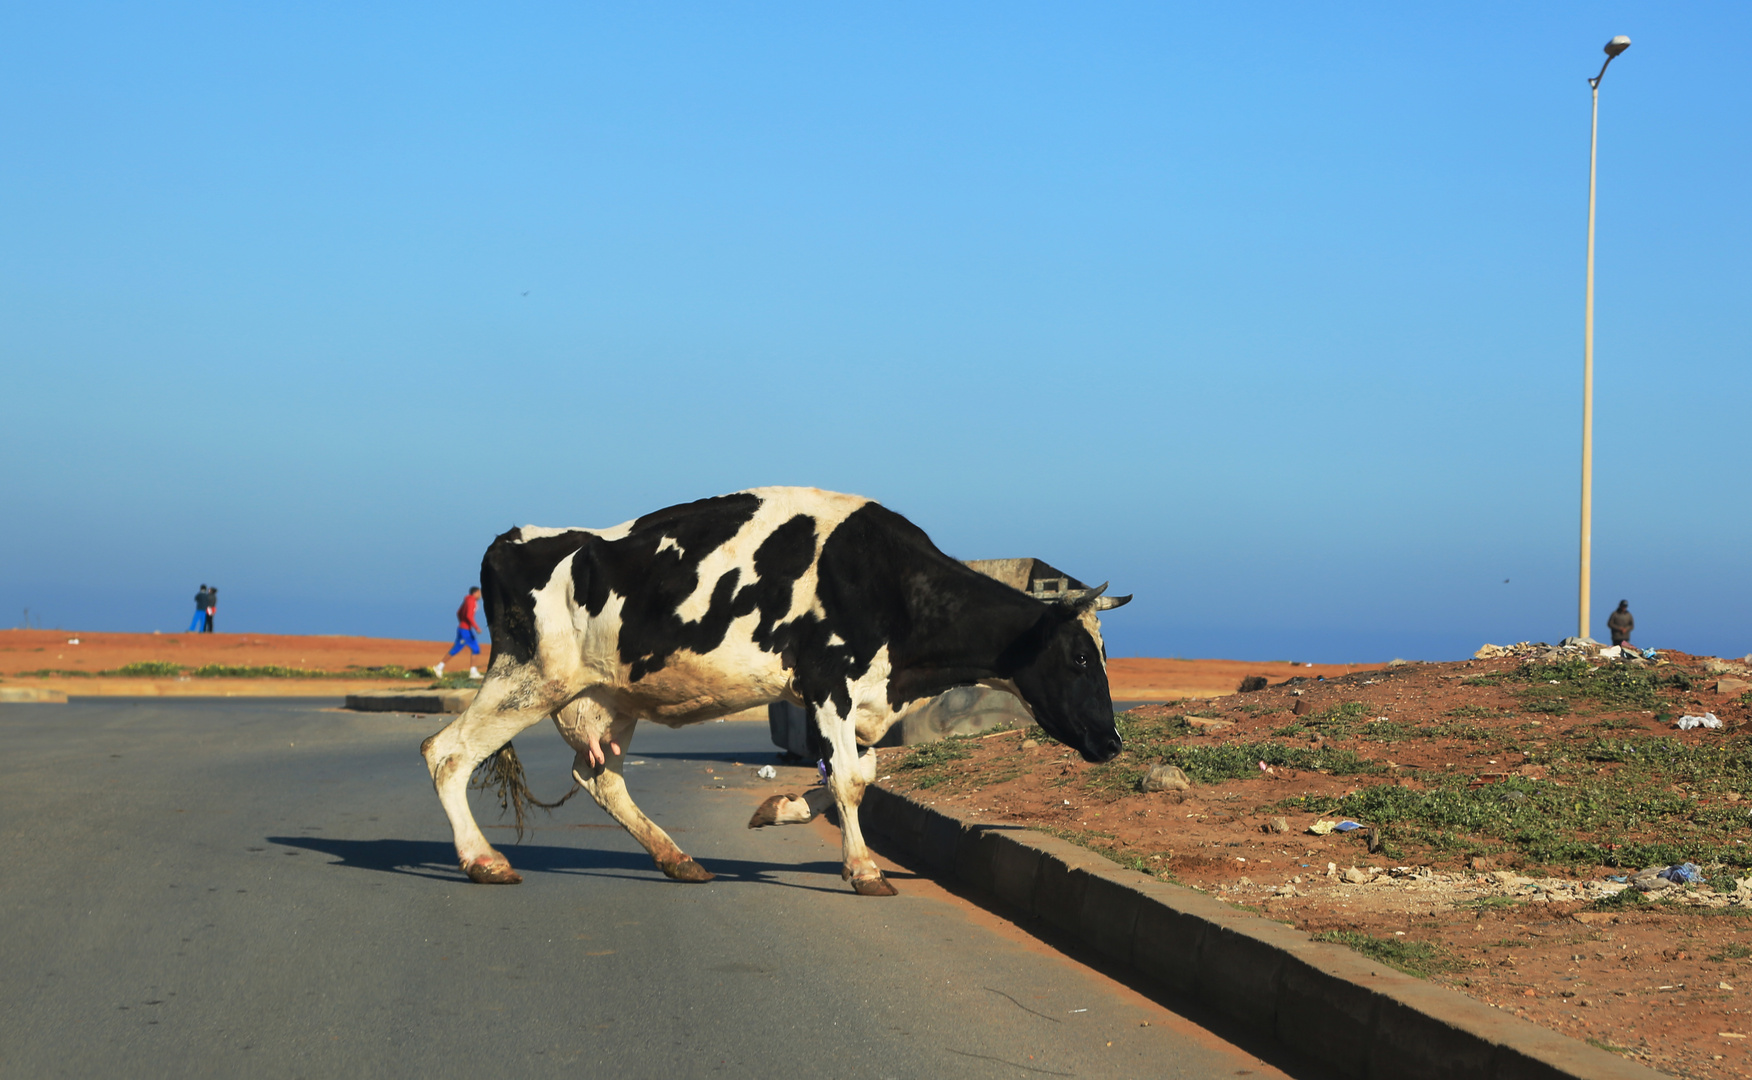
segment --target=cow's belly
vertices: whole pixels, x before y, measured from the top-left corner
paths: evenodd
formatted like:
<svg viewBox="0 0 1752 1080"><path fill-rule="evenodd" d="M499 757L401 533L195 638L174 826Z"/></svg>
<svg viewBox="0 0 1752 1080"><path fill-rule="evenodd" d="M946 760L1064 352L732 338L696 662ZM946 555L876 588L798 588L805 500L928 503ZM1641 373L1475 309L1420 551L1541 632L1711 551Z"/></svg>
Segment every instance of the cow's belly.
<svg viewBox="0 0 1752 1080"><path fill-rule="evenodd" d="M704 655L685 652L670 655L663 668L633 682L625 665L611 685L593 687L589 694L618 713L673 726L702 722L779 701L793 699L788 677L775 656L755 649L751 648L730 653L720 649Z"/></svg>

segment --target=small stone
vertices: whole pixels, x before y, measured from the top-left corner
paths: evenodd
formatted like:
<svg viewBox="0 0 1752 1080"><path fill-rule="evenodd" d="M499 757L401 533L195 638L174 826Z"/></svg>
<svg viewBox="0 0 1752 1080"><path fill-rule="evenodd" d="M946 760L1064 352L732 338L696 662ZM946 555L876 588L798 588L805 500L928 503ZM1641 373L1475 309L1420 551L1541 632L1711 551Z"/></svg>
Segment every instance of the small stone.
<svg viewBox="0 0 1752 1080"><path fill-rule="evenodd" d="M1180 768L1172 765L1160 764L1154 766L1142 781L1141 788L1146 793L1169 791L1184 791L1191 788L1191 781Z"/></svg>
<svg viewBox="0 0 1752 1080"><path fill-rule="evenodd" d="M1285 817L1279 816L1271 819L1261 827L1261 832L1280 834L1289 834L1291 828Z"/></svg>
<svg viewBox="0 0 1752 1080"><path fill-rule="evenodd" d="M1370 875L1366 872L1353 866L1344 870L1341 876L1346 883L1355 884L1367 883L1370 879Z"/></svg>
<svg viewBox="0 0 1752 1080"><path fill-rule="evenodd" d="M1026 749L1032 749L1036 748L1040 745L1038 741L1033 739L1024 739L1021 744L1021 748Z"/></svg>
<svg viewBox="0 0 1752 1080"><path fill-rule="evenodd" d="M1480 872L1488 871L1494 868L1494 863L1489 857L1477 856L1470 860L1469 865L1472 870Z"/></svg>
<svg viewBox="0 0 1752 1080"><path fill-rule="evenodd" d="M1735 988L1730 984L1724 981L1718 982L1718 990L1731 991Z"/></svg>
<svg viewBox="0 0 1752 1080"><path fill-rule="evenodd" d="M1249 878L1244 876L1238 880L1238 884L1242 886L1250 886L1254 883Z"/></svg>
<svg viewBox="0 0 1752 1080"><path fill-rule="evenodd" d="M1185 721L1189 727L1196 731L1205 732L1219 731L1234 726L1234 722L1220 719L1200 717L1187 717Z"/></svg>
<svg viewBox="0 0 1752 1080"><path fill-rule="evenodd" d="M1293 709L1293 714L1298 716L1305 715L1315 710L1312 701L1305 697L1299 697L1296 702Z"/></svg>
<svg viewBox="0 0 1752 1080"><path fill-rule="evenodd" d="M1743 693L1752 689L1752 682L1743 679L1729 678L1721 678L1716 681L1715 686L1716 693L1726 695Z"/></svg>

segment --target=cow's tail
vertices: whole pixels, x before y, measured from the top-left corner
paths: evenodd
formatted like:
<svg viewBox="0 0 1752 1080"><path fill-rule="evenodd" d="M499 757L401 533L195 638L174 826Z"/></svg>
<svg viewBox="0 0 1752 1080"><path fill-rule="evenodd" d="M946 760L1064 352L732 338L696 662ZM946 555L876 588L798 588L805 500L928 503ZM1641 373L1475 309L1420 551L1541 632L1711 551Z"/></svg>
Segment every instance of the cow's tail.
<svg viewBox="0 0 1752 1080"><path fill-rule="evenodd" d="M476 790L495 792L503 814L507 809L515 815L516 842L520 843L528 826L528 819L534 808L540 808L549 813L563 805L581 789L576 783L570 791L555 801L546 803L534 796L528 786L524 769L511 743L507 742L477 766L471 778L470 787Z"/></svg>

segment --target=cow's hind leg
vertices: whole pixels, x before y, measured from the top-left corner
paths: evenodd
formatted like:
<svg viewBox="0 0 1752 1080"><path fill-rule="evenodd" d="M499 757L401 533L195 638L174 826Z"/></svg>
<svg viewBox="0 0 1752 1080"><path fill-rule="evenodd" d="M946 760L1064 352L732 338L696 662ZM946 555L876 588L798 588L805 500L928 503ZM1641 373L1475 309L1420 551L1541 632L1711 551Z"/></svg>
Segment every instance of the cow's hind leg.
<svg viewBox="0 0 1752 1080"><path fill-rule="evenodd" d="M461 869L476 883L515 884L522 881L508 860L485 839L469 808L467 794L469 779L478 765L523 730L549 714L554 708L546 696L535 692L534 679L520 672L510 675L490 674L471 704L456 720L422 743L421 750L451 826Z"/></svg>
<svg viewBox="0 0 1752 1080"><path fill-rule="evenodd" d="M635 804L626 788L623 770L624 759L637 719L615 716L610 726L602 764L594 765L585 751L578 751L574 766L574 777L587 792L650 853L656 865L667 877L684 882L703 882L713 880L714 875L684 853L667 833L648 818Z"/></svg>

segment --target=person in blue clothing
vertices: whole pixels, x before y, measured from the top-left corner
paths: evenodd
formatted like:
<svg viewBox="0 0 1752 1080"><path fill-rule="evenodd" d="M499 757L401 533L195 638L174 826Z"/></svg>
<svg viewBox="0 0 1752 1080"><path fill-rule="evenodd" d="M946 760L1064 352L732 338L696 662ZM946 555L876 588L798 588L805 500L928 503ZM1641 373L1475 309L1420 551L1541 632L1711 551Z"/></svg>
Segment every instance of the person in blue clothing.
<svg viewBox="0 0 1752 1080"><path fill-rule="evenodd" d="M481 631L475 616L481 592L480 586L472 586L457 612L458 627L454 644L444 660L434 666L435 674L442 678L447 661L458 654L466 645L472 652L469 679L484 679L477 667L481 651L477 635Z"/></svg>
<svg viewBox="0 0 1752 1080"><path fill-rule="evenodd" d="M207 610L211 602L211 594L207 585L202 583L195 597L195 613L187 632L199 632L207 616Z"/></svg>

